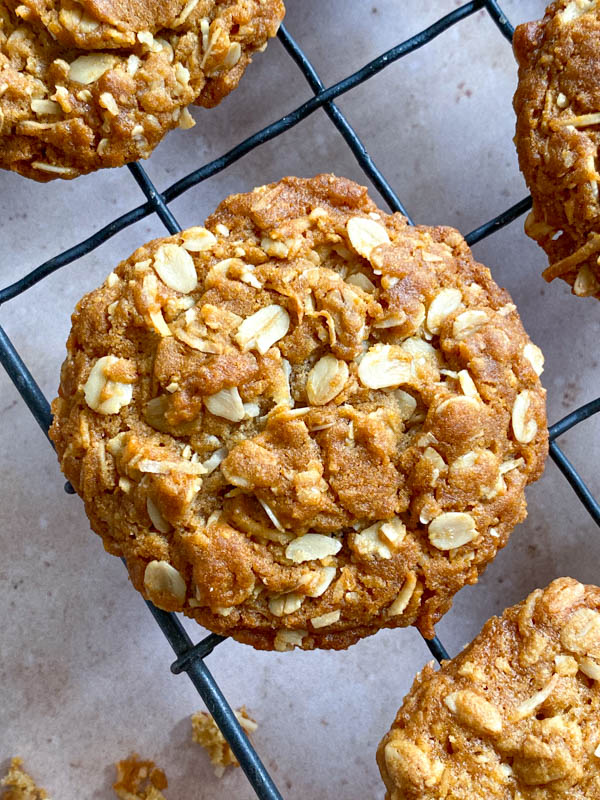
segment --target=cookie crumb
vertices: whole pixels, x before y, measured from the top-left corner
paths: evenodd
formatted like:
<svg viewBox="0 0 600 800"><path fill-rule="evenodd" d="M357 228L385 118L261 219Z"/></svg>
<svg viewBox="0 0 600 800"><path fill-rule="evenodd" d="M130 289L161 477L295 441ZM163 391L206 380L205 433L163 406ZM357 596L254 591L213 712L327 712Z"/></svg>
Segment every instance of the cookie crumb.
<svg viewBox="0 0 600 800"><path fill-rule="evenodd" d="M238 767L239 763L213 718L208 712L198 711L191 716L193 741L199 744L207 751L211 761L214 766L217 777L222 777L226 767L231 766ZM247 734L253 734L259 725L248 715L246 708L243 706L234 712L241 726Z"/></svg>
<svg viewBox="0 0 600 800"><path fill-rule="evenodd" d="M121 800L166 800L161 791L169 786L165 773L155 766L154 762L149 760L141 760L137 753L132 753L129 757L116 763L117 779L113 786L116 796Z"/></svg>
<svg viewBox="0 0 600 800"><path fill-rule="evenodd" d="M14 757L11 761L10 767L6 775L0 782L0 786L4 787L1 796L2 800L51 800L44 789L37 787L33 779L23 768L23 760L18 757Z"/></svg>

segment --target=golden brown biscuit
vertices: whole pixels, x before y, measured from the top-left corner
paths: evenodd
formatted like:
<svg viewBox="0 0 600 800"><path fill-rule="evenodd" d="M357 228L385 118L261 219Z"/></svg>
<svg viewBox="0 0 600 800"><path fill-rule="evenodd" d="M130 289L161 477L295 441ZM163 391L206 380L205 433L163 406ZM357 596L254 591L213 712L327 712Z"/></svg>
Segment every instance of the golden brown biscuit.
<svg viewBox="0 0 600 800"><path fill-rule="evenodd" d="M598 159L598 147L600 143L600 7L595 0L559 0L549 5L543 20L520 25L515 31L514 48L519 65L519 84L514 100L517 122L515 141L520 165L533 198L533 209L525 222L525 231L541 245L549 257L550 265L543 274L548 282L559 276L569 284L575 295L600 297L600 211Z"/></svg>
<svg viewBox="0 0 600 800"><path fill-rule="evenodd" d="M545 590L536 590L524 602L489 620L474 641L457 657L444 663L438 672L429 664L417 677L389 732L379 745L377 758L387 789L386 800L473 800L489 798L496 800L598 800L600 794L600 589L563 577L550 584Z"/></svg>
<svg viewBox="0 0 600 800"><path fill-rule="evenodd" d="M195 123L186 108L191 102L207 107L214 106L237 85L254 52L262 49L277 30L284 13L283 0L83 0L0 0L0 166L39 181L73 177L103 167L114 167L148 156L167 131L178 126L189 129Z"/></svg>
<svg viewBox="0 0 600 800"><path fill-rule="evenodd" d="M206 627L264 649L343 648L380 628L417 624L427 637L464 583L473 583L525 514L524 486L541 474L547 448L545 394L539 382L543 355L529 340L508 294L496 286L486 268L475 262L463 238L452 228L409 227L404 216L379 212L361 185L323 174L311 180L291 178L225 200L205 225L142 247L77 305L51 431L63 470L85 502L90 521L110 552L125 557L133 584L161 608L184 611Z"/></svg>

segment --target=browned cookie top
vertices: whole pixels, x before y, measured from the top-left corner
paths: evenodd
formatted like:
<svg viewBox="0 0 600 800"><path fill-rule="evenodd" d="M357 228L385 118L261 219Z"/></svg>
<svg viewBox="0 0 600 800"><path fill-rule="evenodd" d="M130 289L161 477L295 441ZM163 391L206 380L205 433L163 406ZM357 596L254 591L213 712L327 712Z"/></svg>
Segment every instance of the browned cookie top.
<svg viewBox="0 0 600 800"><path fill-rule="evenodd" d="M473 258L460 233L450 228L409 227L404 217L379 211L361 186L330 174L309 180L292 178L226 199L203 227L145 245L110 274L103 286L86 296L75 311L51 433L65 473L84 499L89 519L110 552L124 556L135 586L162 608L182 610L208 628L264 648L343 648L380 628L417 624L429 636L457 590L475 580L525 514L524 486L542 473L547 444L541 351L528 340L511 299Z"/></svg>
<svg viewBox="0 0 600 800"><path fill-rule="evenodd" d="M600 178L597 160L600 137L600 7L595 0L558 0L548 7L544 19L519 26L515 32L514 47L519 66L519 84L514 100L517 117L516 143L521 167L533 198L533 209L526 220L525 231L546 250L551 264L544 273L546 280L562 277L578 296L600 296L600 204L598 182Z"/></svg>
<svg viewBox="0 0 600 800"><path fill-rule="evenodd" d="M543 590L536 590L524 602L489 620L467 649L436 672L430 664L417 677L390 730L379 746L378 761L388 792L386 800L598 800L600 794L600 589L562 577Z"/></svg>
<svg viewBox="0 0 600 800"><path fill-rule="evenodd" d="M73 177L103 167L113 167L148 156L166 132L175 127L189 128L195 123L186 108L191 102L210 108L236 87L254 52L265 48L268 38L274 36L285 13L282 0L76 0L0 0L0 166L41 181Z"/></svg>

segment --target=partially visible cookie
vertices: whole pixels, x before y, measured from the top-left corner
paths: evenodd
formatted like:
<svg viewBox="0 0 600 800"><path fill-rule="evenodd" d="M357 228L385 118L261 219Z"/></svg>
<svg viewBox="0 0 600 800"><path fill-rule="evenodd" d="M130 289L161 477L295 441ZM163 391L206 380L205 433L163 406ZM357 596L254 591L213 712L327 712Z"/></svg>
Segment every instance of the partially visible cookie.
<svg viewBox="0 0 600 800"><path fill-rule="evenodd" d="M167 131L178 126L187 128L195 124L186 107L192 102L210 108L236 87L254 52L263 49L277 30L285 11L281 0L70 0L0 0L0 166L39 181L74 177L102 167L114 167L148 156Z"/></svg>
<svg viewBox="0 0 600 800"><path fill-rule="evenodd" d="M51 432L63 470L85 502L89 519L110 552L125 557L133 584L161 608L184 611L206 627L264 649L344 648L379 628L417 624L427 637L464 583L473 583L525 515L524 487L541 474L547 449L545 394L539 379L544 357L524 331L513 302L474 258L461 235L450 228L410 227L403 216L378 210L364 187L330 174L310 179L289 178L225 200L203 227L147 244L118 266L102 287L83 298L75 311Z"/></svg>
<svg viewBox="0 0 600 800"><path fill-rule="evenodd" d="M595 0L557 0L548 7L542 20L521 25L515 30L514 49L519 65L519 84L514 100L517 122L515 141L520 165L533 199L533 208L525 223L525 231L543 247L551 263L543 274L547 281L560 277L570 285L574 294L582 297L594 296L600 300L600 212L598 148L600 144L600 7Z"/></svg>
<svg viewBox="0 0 600 800"><path fill-rule="evenodd" d="M390 730L380 744L377 758L387 790L386 800L474 800L492 798L496 800L591 800L600 796L600 588L583 585L570 578L560 578L543 590L536 590L524 602L489 620L474 641L457 657L443 664L438 672L429 664L417 677Z"/></svg>

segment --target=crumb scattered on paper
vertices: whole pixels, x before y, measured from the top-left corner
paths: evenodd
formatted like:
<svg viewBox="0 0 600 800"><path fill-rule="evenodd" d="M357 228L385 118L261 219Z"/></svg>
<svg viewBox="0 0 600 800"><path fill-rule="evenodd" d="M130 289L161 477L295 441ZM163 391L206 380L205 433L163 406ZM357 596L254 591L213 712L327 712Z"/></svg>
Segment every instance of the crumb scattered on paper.
<svg viewBox="0 0 600 800"><path fill-rule="evenodd" d="M0 786L4 787L0 796L1 800L51 800L44 790L36 786L35 781L23 770L23 760L15 756L11 761L10 767L6 775L0 782Z"/></svg>
<svg viewBox="0 0 600 800"><path fill-rule="evenodd" d="M137 753L133 753L126 759L116 763L117 779L113 786L116 796L121 800L166 800L161 791L169 785L164 772L155 766L154 762L141 760Z"/></svg>
<svg viewBox="0 0 600 800"><path fill-rule="evenodd" d="M201 745L207 751L211 761L215 768L215 772L218 777L223 776L226 766L240 766L232 751L213 718L208 712L198 711L191 716L193 741ZM257 729L258 725L248 714L244 706L234 712L243 729L247 734L251 734Z"/></svg>

